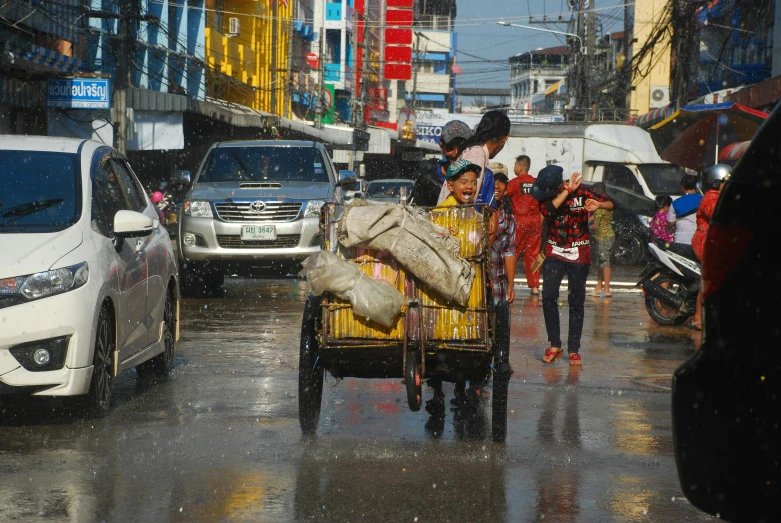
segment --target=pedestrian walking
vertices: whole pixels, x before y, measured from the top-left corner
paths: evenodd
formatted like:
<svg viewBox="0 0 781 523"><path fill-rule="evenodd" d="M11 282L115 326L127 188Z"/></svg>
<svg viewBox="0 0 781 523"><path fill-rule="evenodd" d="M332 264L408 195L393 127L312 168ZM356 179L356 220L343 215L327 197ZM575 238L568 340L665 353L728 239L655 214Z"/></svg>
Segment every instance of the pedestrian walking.
<svg viewBox="0 0 781 523"><path fill-rule="evenodd" d="M707 190L701 201L696 214L697 228L692 238L692 249L698 261L702 264L709 223L723 186L723 182L727 180L731 174L732 170L728 165L718 164L713 166L705 173L703 183ZM695 330L702 330L702 318L701 314L703 285L701 284L696 303L695 312L688 326Z"/></svg>
<svg viewBox="0 0 781 523"><path fill-rule="evenodd" d="M516 223L516 258L519 262L522 256L528 286L532 295L539 295L539 270L534 271L532 267L540 251L541 243L543 218L539 208L539 203L530 194L535 178L529 174L531 160L529 156L521 155L516 158L514 166L515 178L508 182L507 196L512 200L512 210Z"/></svg>
<svg viewBox="0 0 781 523"><path fill-rule="evenodd" d="M588 213L599 209L613 210L613 204L606 195L596 193L581 185L581 173L574 173L566 183L563 179L563 169L557 165L548 165L540 171L530 193L538 201L541 213L546 217L547 241L544 250L546 257L542 267L543 288L542 292L544 317L550 346L545 351L543 362L551 365L563 352L560 331L559 307L558 303L561 283L566 274L568 281L569 326L568 347L570 365L582 365L582 360L579 351L584 318L584 305L586 293L586 281L591 262L590 234L588 228Z"/></svg>
<svg viewBox="0 0 781 523"><path fill-rule="evenodd" d="M463 151L464 142L472 136L472 129L465 123L458 120L453 120L446 123L442 129L439 146L444 159L436 164L435 168L421 174L416 181L412 190L412 197L410 202L419 206L432 207L437 205L439 196L445 184L446 172L449 165L457 160Z"/></svg>
<svg viewBox="0 0 781 523"><path fill-rule="evenodd" d="M650 222L652 241L659 241L671 244L674 240L674 228L668 223L668 215L670 207L672 204L672 197L665 195L660 195L655 198L655 203L656 211Z"/></svg>
<svg viewBox="0 0 781 523"><path fill-rule="evenodd" d="M668 212L668 223L675 228L674 237L674 242L670 245L670 249L680 254L693 259L694 255L691 245L693 236L696 229L696 213L703 196L697 190L697 178L693 175L687 174L682 177L681 182L681 187L683 195L673 201Z"/></svg>
<svg viewBox="0 0 781 523"><path fill-rule="evenodd" d="M611 274L610 262L615 239L615 234L612 226L613 218L613 210L598 209L589 215L589 229L594 240L593 259L597 267L597 282L595 288L587 295L611 297L612 293L610 288ZM593 191L598 194L606 195L606 187L604 183L598 182L593 185Z"/></svg>

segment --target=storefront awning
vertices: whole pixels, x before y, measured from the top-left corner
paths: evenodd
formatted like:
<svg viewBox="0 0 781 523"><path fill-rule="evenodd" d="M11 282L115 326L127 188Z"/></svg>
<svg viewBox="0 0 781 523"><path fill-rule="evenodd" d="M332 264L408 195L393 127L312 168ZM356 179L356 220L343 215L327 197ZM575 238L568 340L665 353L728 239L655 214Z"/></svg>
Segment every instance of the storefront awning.
<svg viewBox="0 0 781 523"><path fill-rule="evenodd" d="M6 42L3 46L5 52L2 58L5 63L18 67L42 73L67 74L72 74L85 68L86 63L78 59L65 55L46 48L31 44L27 46L18 46Z"/></svg>
<svg viewBox="0 0 781 523"><path fill-rule="evenodd" d="M560 85L561 85L562 81L559 81L551 85L546 89L544 94L547 96L554 93L558 91Z"/></svg>

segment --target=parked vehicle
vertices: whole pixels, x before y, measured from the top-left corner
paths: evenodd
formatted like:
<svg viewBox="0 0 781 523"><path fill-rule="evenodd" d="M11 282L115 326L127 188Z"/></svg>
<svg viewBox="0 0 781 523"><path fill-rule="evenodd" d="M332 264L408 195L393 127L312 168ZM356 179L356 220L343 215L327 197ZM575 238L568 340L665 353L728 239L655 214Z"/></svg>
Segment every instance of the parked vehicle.
<svg viewBox="0 0 781 523"><path fill-rule="evenodd" d="M697 296L700 288L700 267L696 260L650 242L649 246L650 261L641 274L637 286L641 287L645 300L646 308L652 319L661 325L681 325L694 314Z"/></svg>
<svg viewBox="0 0 781 523"><path fill-rule="evenodd" d="M674 374L672 396L673 440L681 488L688 499L697 508L730 521L777 521L781 512L781 440L778 435L781 424L781 370L778 347L781 283L775 240L778 228L777 188L781 187L781 157L778 152L781 132L781 108L777 107L757 133L721 190L719 201L711 218L702 262L703 290L703 345Z"/></svg>
<svg viewBox="0 0 781 523"><path fill-rule="evenodd" d="M382 179L369 182L365 194L365 198L369 200L376 201L399 203L403 190L406 190L407 199L411 196L412 188L414 184L413 180L401 179Z"/></svg>
<svg viewBox="0 0 781 523"><path fill-rule="evenodd" d="M356 181L352 183L348 184L343 187L344 191L344 203L347 204L351 202L355 198L363 198L365 194L368 183L363 179L356 179Z"/></svg>
<svg viewBox="0 0 781 523"><path fill-rule="evenodd" d="M615 239L613 250L613 261L620 265L638 265L646 258L647 245L651 240L650 220L654 213L655 209L654 201L645 196L624 188L605 183L607 194L614 203L613 224ZM584 182L584 185L589 186L596 182Z"/></svg>
<svg viewBox="0 0 781 523"><path fill-rule="evenodd" d="M4 136L0 138L0 246L0 314L3 326L0 330L0 394L32 394L38 396L84 396L83 401L93 412L104 413L111 404L113 378L135 366L139 373L167 375L173 367L178 330L178 302L176 261L169 236L160 224L155 209L123 156L101 143L83 140L41 137Z"/></svg>
<svg viewBox="0 0 781 523"><path fill-rule="evenodd" d="M531 157L531 172L535 173L548 164L560 164L567 175L580 171L585 182L601 182L629 190L653 199L658 195L677 196L681 194L680 180L687 173L682 167L663 161L659 156L647 131L636 126L617 124L588 125L584 124L542 124L538 125L516 125L512 127L510 138L496 160L509 166L513 165L516 157L522 153Z"/></svg>
<svg viewBox="0 0 781 523"><path fill-rule="evenodd" d="M224 142L213 145L207 153L185 198L180 216L178 242L182 280L186 291L209 291L222 287L226 272L270 269L286 272L304 259L320 250L319 211L325 202L343 202L343 187L356 181L353 171L337 171L322 143L274 140Z"/></svg>

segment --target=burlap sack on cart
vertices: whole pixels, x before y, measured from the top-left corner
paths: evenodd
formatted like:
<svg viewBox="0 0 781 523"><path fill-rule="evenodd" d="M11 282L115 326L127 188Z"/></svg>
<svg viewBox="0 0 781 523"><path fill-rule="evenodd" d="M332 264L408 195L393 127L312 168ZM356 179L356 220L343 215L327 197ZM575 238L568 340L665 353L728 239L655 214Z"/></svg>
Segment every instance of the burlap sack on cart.
<svg viewBox="0 0 781 523"><path fill-rule="evenodd" d="M346 247L359 247L389 252L403 267L428 285L447 301L467 306L475 273L470 263L459 257L461 243L445 229L430 222L425 210L389 203L370 203L363 200L354 200L345 209L339 224L339 242Z"/></svg>
<svg viewBox="0 0 781 523"><path fill-rule="evenodd" d="M393 326L405 300L404 295L389 283L375 278L362 272L354 262L344 260L332 252L323 250L302 262L303 269L299 274L309 282L315 295L320 295L324 292L329 292L342 299L350 301L354 314L377 322L387 327Z"/></svg>

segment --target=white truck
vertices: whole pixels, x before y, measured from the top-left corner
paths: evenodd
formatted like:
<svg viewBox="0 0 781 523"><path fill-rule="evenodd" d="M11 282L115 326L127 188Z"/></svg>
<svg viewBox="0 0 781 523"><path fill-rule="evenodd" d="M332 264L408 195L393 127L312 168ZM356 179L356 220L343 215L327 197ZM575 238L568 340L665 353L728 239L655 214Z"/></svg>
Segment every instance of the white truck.
<svg viewBox="0 0 781 523"><path fill-rule="evenodd" d="M673 197L681 194L680 179L687 173L682 167L663 161L658 155L648 132L638 127L622 124L531 124L512 126L511 134L503 150L494 160L506 164L511 172L516 156L527 155L531 160L531 174L535 175L546 165L557 164L562 166L566 178L575 171L582 173L584 181L591 182L603 181L607 184L627 189L652 199L659 195L669 195Z"/></svg>

